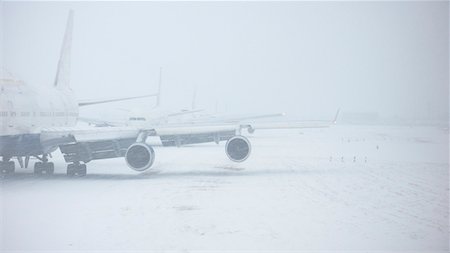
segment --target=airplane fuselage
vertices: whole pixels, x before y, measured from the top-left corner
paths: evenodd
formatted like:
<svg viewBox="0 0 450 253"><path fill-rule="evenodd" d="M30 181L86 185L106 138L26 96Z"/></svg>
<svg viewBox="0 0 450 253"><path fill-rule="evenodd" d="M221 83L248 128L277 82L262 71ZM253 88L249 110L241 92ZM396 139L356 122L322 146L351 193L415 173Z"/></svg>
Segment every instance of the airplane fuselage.
<svg viewBox="0 0 450 253"><path fill-rule="evenodd" d="M63 90L52 87L38 89L34 89L21 81L6 79L0 79L0 156L5 157L37 155L44 153L40 138L40 133L45 129L55 127L70 127L76 125L78 114L78 105L71 90L67 89Z"/></svg>

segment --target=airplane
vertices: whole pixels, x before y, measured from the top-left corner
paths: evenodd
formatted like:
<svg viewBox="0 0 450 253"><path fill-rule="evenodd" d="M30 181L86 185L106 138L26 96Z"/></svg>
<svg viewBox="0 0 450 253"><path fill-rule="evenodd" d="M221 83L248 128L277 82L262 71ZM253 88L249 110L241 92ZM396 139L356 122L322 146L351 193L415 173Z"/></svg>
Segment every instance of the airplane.
<svg viewBox="0 0 450 253"><path fill-rule="evenodd" d="M130 110L126 109L121 109L127 112L127 117L123 120L111 120L80 116L79 120L88 124L102 127L111 126L144 126L167 125L193 124L242 123L248 123L252 120L272 118L285 116L285 113L245 114L203 114L197 114L205 111L202 109L197 109L195 105L197 89L194 90L191 109L184 109L173 112L165 111L161 109L162 72L162 68L160 68L159 77L158 91L156 94L156 103L154 107L149 110L140 108L134 108ZM189 118L181 118L187 115L193 115Z"/></svg>
<svg viewBox="0 0 450 253"><path fill-rule="evenodd" d="M203 123L243 123L248 122L253 120L274 118L279 117L284 117L286 113L275 112L277 113L267 113L261 114L263 113L237 114L223 114L225 113L219 114L217 111L217 100L216 103L216 113L203 113L199 114L197 113L192 115L191 119L185 119L181 122L186 123L190 123L194 124ZM193 94L192 104L191 106L192 110L196 109L197 87L195 87Z"/></svg>
<svg viewBox="0 0 450 253"><path fill-rule="evenodd" d="M21 167L27 167L31 156L40 160L34 164L34 174L54 174L54 164L48 160L52 153L59 148L67 164L67 176L86 176L87 169L86 164L94 160L124 157L127 165L132 169L141 172L150 168L154 162L155 154L152 146L146 143L148 136L154 136L159 137L163 146L169 146L178 144L226 141L225 152L230 160L236 162L243 162L249 157L251 150L251 145L248 139L240 134L243 129L255 126L232 124L182 125L176 126L141 127L85 127L77 126L80 106L92 104L96 101L84 102L78 102L73 91L70 86L70 59L73 17L72 9L69 13L55 80L53 85L35 90L22 81L7 79L0 79L0 158L0 173L5 174L15 173L15 162L11 159L16 158ZM301 126L306 128L319 127L328 127L334 123L329 121ZM97 102L111 102L111 98Z"/></svg>
<svg viewBox="0 0 450 253"><path fill-rule="evenodd" d="M128 109L120 108L119 111L123 111L127 114L124 119L103 119L81 116L78 117L79 121L87 123L87 124L101 127L114 126L136 126L157 125L166 124L173 119L186 115L191 114L197 113L203 111L202 109L183 109L176 111L169 111L161 109L162 79L162 68L160 68L159 75L159 79L158 90L156 94L150 94L156 97L156 103L152 108L143 110L142 108L136 108Z"/></svg>

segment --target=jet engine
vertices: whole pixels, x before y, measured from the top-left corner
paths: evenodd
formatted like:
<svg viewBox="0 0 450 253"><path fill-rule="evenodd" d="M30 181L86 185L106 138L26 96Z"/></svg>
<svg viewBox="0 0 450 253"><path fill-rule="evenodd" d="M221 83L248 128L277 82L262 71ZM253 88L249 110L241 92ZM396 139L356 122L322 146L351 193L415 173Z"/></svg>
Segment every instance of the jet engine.
<svg viewBox="0 0 450 253"><path fill-rule="evenodd" d="M229 139L226 144L225 149L227 155L229 159L235 162L242 162L246 160L249 156L251 151L251 145L249 141L246 137L237 135Z"/></svg>
<svg viewBox="0 0 450 253"><path fill-rule="evenodd" d="M153 163L155 158L155 154L153 148L150 146L144 143L133 143L127 150L125 155L125 159L128 166L133 169L137 171L143 171L151 167Z"/></svg>

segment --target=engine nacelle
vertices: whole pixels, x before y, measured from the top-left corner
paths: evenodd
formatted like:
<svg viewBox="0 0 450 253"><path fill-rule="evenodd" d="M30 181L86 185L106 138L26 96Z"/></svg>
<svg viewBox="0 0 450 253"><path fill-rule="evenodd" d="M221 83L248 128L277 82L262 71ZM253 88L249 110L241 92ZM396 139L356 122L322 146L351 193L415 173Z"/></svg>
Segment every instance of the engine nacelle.
<svg viewBox="0 0 450 253"><path fill-rule="evenodd" d="M251 151L251 145L249 141L246 137L238 135L233 137L228 140L225 147L225 151L229 159L235 162L242 162L246 160L249 156Z"/></svg>
<svg viewBox="0 0 450 253"><path fill-rule="evenodd" d="M131 145L127 150L125 155L125 159L128 166L133 169L137 171L144 171L151 167L153 163L155 158L155 154L153 148L150 146L144 143L139 143L139 142Z"/></svg>

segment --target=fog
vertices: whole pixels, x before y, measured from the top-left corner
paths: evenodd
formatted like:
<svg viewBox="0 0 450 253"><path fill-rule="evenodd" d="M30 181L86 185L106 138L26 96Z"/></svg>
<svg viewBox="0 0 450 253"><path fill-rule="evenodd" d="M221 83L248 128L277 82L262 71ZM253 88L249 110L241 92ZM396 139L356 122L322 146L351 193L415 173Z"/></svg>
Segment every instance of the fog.
<svg viewBox="0 0 450 253"><path fill-rule="evenodd" d="M159 73L162 67L162 114L166 117L155 123L140 116L130 120L130 127L110 127L124 124L104 124L108 119L122 116L127 109L154 113L156 98L152 98L82 107L78 119L77 104L68 90L66 57L69 50L64 50L56 87L41 97L7 78L0 81L0 251L42 252L115 251L249 251L393 251L449 252L449 2L78 2L17 2L0 0L0 74L13 77L43 91L53 86L69 10L74 10L75 15L72 41L70 85L79 99L107 99L155 93L158 89ZM174 112L191 108L196 89L195 109L229 114L286 112L288 123L280 117L267 122L226 120L233 117L204 117L199 113L188 122L176 119L172 125L164 110ZM87 116L102 121L95 127L85 125ZM342 111L337 124L331 120L339 107ZM302 119L331 119L327 121L293 122Z"/></svg>
<svg viewBox="0 0 450 253"><path fill-rule="evenodd" d="M163 106L168 109L190 108L194 87L198 88L196 105L201 108L231 113L244 112L286 112L292 119L330 118L338 107L345 112L375 113L382 117L394 117L408 119L430 119L448 122L449 108L449 13L448 2L232 2L64 2L1 2L2 62L4 68L29 84L40 87L52 85L54 78L68 11L72 8L75 12L71 67L71 86L79 99L128 96L154 92L157 88L159 68L163 67ZM155 100L148 99L129 103L92 107L89 112L130 106L151 107Z"/></svg>

